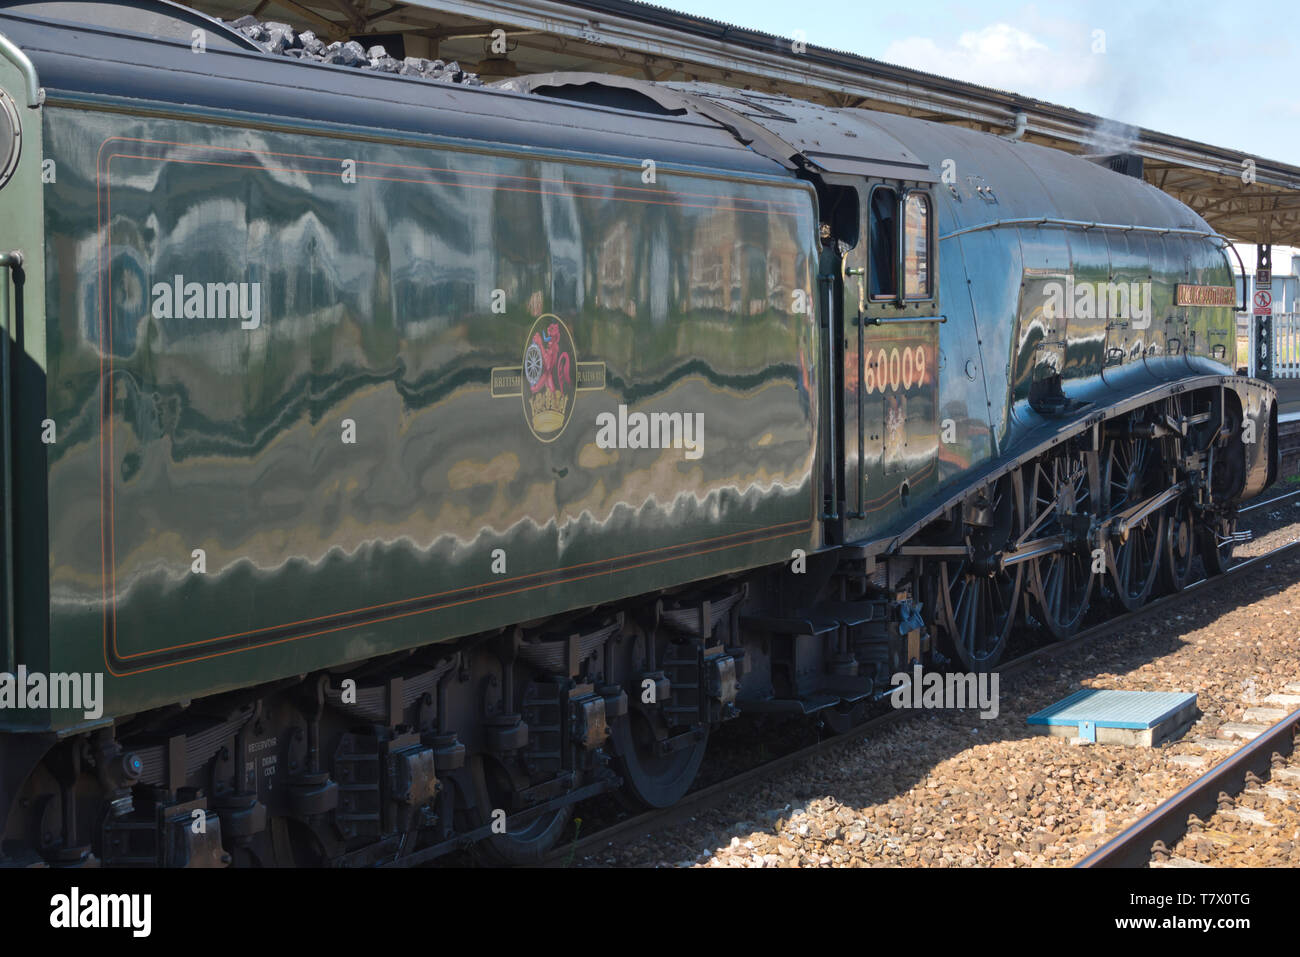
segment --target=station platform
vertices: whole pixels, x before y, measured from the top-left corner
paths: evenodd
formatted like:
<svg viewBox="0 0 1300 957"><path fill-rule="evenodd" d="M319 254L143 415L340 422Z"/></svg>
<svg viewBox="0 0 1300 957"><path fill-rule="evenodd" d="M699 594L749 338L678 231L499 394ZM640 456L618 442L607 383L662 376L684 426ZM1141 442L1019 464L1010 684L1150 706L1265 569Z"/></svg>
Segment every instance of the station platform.
<svg viewBox="0 0 1300 957"><path fill-rule="evenodd" d="M1300 378L1275 378L1272 382L1278 393L1278 410L1280 423L1295 421L1300 421Z"/></svg>

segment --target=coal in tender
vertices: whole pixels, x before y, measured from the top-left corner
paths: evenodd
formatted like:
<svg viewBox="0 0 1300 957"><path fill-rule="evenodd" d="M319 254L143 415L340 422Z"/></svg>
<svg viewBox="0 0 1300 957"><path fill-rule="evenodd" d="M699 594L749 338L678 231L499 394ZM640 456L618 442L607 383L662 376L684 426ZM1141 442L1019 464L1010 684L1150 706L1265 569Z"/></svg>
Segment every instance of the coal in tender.
<svg viewBox="0 0 1300 957"><path fill-rule="evenodd" d="M282 54L296 46L296 35L292 27L286 24L272 22L266 25L268 35L264 43L269 53Z"/></svg>
<svg viewBox="0 0 1300 957"><path fill-rule="evenodd" d="M299 46L306 52L314 56L320 56L325 52L326 44L316 36L313 31L305 31L298 35Z"/></svg>
<svg viewBox="0 0 1300 957"><path fill-rule="evenodd" d="M274 21L262 22L249 14L224 24L251 40L260 48L271 54L306 61L357 68L368 71L415 77L427 80L471 86L482 86L483 82L476 74L464 71L456 61L445 63L440 59L431 60L415 57L395 58L388 55L386 48L378 44L366 48L356 41L338 41L327 44L311 31L295 32L291 25Z"/></svg>

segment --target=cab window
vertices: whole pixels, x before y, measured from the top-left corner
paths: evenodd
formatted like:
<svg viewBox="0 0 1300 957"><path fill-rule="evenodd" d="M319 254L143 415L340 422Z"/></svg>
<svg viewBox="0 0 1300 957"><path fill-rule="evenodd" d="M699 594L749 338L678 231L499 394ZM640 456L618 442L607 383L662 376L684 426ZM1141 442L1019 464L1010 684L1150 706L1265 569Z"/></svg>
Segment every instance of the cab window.
<svg viewBox="0 0 1300 957"><path fill-rule="evenodd" d="M870 196L870 286L872 299L891 299L897 297L898 194L894 189L886 187L875 187Z"/></svg>
<svg viewBox="0 0 1300 957"><path fill-rule="evenodd" d="M906 194L904 204L903 261L904 299L927 299L931 297L930 246L930 202L927 195L914 191Z"/></svg>

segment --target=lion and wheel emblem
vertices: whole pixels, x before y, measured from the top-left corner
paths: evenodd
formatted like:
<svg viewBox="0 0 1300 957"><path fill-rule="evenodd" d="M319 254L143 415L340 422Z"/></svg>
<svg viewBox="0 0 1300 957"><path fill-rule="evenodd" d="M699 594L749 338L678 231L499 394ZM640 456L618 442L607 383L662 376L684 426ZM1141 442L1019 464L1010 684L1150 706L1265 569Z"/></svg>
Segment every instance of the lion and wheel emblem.
<svg viewBox="0 0 1300 957"><path fill-rule="evenodd" d="M603 362L578 362L572 335L566 324L557 315L545 314L536 319L528 333L520 366L492 369L491 393L494 398L517 397L522 399L525 419L536 438L549 443L560 437L572 416L577 392L603 389L605 385L605 366Z"/></svg>

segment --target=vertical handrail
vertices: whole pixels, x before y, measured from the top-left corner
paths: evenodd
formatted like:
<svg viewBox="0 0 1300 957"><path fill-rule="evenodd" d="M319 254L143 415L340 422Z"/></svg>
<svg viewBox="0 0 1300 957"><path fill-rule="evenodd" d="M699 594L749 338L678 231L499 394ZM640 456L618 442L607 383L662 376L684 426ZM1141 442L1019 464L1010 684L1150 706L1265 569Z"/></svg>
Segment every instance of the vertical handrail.
<svg viewBox="0 0 1300 957"><path fill-rule="evenodd" d="M819 276L819 282L826 290L827 373L829 404L827 409L829 425L829 448L826 460L830 463L831 492L830 509L821 516L823 520L835 521L839 519L839 479L838 475L839 459L837 447L836 413L837 405L836 344L837 339L834 304L834 274L824 274Z"/></svg>
<svg viewBox="0 0 1300 957"><path fill-rule="evenodd" d="M857 321L858 331L857 409L858 431L857 499L858 497L857 519L867 519L865 505L866 484L865 467L865 374L866 370L865 339L865 331L866 317L860 308Z"/></svg>
<svg viewBox="0 0 1300 957"><path fill-rule="evenodd" d="M15 325L10 302L10 281L12 269L22 266L23 256L18 250L0 254L0 324L4 325L0 333L0 411L0 481L3 487L3 514L0 521L3 527L4 594L3 598L4 656L3 671L12 673L16 671L14 534L12 427L13 408L12 395L12 350L15 339Z"/></svg>

